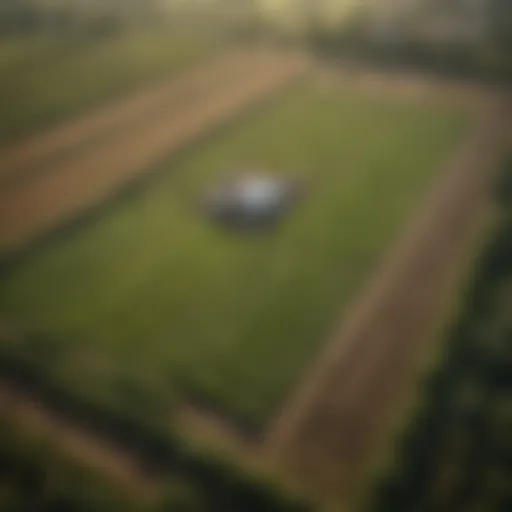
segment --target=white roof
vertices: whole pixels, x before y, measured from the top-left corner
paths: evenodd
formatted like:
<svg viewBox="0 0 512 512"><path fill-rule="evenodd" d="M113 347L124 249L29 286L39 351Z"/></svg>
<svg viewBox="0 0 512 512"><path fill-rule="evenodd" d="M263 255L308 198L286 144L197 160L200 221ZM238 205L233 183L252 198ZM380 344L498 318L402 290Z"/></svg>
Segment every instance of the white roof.
<svg viewBox="0 0 512 512"><path fill-rule="evenodd" d="M246 207L252 210L260 210L276 207L283 197L284 192L282 183L269 177L259 175L247 177L239 186L240 199Z"/></svg>

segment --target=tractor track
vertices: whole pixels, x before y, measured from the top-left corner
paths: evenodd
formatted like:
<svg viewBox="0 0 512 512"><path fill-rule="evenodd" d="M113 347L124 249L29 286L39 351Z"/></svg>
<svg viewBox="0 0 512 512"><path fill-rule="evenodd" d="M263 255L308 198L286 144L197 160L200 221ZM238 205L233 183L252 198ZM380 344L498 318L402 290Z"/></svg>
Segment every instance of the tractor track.
<svg viewBox="0 0 512 512"><path fill-rule="evenodd" d="M254 55L246 55L223 70L222 76L214 73L192 101L181 102L173 108L163 111L141 123L137 123L73 156L59 160L43 172L35 173L15 184L0 189L0 254L4 257L12 256L29 244L66 222L104 202L125 186L146 174L157 163L241 112L277 92L298 77L305 70L305 60L268 52Z"/></svg>
<svg viewBox="0 0 512 512"><path fill-rule="evenodd" d="M349 310L344 313L341 323L335 328L325 349L268 429L263 448L266 457L308 486L338 496L349 490L360 475L363 463L374 448L379 435L392 414L410 379L417 359L428 341L432 326L441 313L443 300L454 287L457 268L474 239L483 214L490 202L494 170L498 167L505 144L506 132L512 128L508 116L508 102L492 101L475 129L441 170L438 180L403 235L394 246Z"/></svg>
<svg viewBox="0 0 512 512"><path fill-rule="evenodd" d="M43 168L51 168L56 162L69 155L74 156L74 151L88 150L91 146L128 126L133 126L163 111L169 112L172 108L187 101L193 101L197 95L211 87L215 79L224 79L226 74L234 71L247 60L247 52L234 50L226 52L206 63L195 67L175 77L145 87L135 92L108 103L80 116L62 122L55 126L35 133L0 149L0 186L8 186L25 178L33 172L38 172Z"/></svg>

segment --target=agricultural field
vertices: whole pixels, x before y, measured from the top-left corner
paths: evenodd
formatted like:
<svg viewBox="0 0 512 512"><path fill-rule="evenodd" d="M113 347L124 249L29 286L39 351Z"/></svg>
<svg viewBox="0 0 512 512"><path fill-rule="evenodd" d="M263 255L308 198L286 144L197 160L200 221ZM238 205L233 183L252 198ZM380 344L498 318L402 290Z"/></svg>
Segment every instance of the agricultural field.
<svg viewBox="0 0 512 512"><path fill-rule="evenodd" d="M92 213L95 207L143 177L155 165L191 141L283 90L302 76L307 66L307 60L273 51L253 51L239 49L229 50L174 77L155 83L121 99L26 138L6 148L2 155L0 169L0 255L8 258L86 211Z"/></svg>
<svg viewBox="0 0 512 512"><path fill-rule="evenodd" d="M343 94L322 91L303 85L274 103L237 121L187 152L164 163L144 186L112 205L94 220L68 232L28 256L0 276L0 319L11 339L0 350L34 364L57 386L65 387L83 399L117 410L135 410L158 421L168 417L174 406L187 401L205 403L253 431L259 431L274 414L317 354L331 327L378 264L385 249L397 238L406 219L414 210L439 167L466 132L470 115L462 108L435 103L373 98L357 91ZM199 197L224 174L247 165L306 179L306 196L280 227L272 232L237 234L213 225L198 209Z"/></svg>
<svg viewBox="0 0 512 512"><path fill-rule="evenodd" d="M106 38L61 38L42 35L35 35L27 38L15 37L0 39L0 107L2 114L0 121L0 145L7 141L47 123L56 121L73 113L168 74L175 72L182 67L211 53L219 43L200 37L191 38L182 33L171 32L160 26L152 29L130 29Z"/></svg>

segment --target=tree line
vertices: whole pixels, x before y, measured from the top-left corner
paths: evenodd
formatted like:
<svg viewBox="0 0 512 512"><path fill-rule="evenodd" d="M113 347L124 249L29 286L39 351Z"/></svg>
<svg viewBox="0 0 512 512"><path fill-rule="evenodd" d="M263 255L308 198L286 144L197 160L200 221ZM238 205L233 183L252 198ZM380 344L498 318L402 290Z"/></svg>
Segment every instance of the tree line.
<svg viewBox="0 0 512 512"><path fill-rule="evenodd" d="M310 45L318 54L329 57L341 57L368 61L379 65L419 67L446 74L491 80L512 81L512 3L506 0L472 1L464 0L454 1L423 0L409 5L407 11L396 7L386 14L370 9L355 10L354 14L336 28L328 30L316 17L310 17L307 36Z"/></svg>
<svg viewBox="0 0 512 512"><path fill-rule="evenodd" d="M1 0L0 5L0 36L19 34L44 33L61 35L69 33L81 33L106 34L113 32L131 23L139 23L144 20L155 20L160 19L164 3L157 0L59 0L51 2L45 2L41 0Z"/></svg>

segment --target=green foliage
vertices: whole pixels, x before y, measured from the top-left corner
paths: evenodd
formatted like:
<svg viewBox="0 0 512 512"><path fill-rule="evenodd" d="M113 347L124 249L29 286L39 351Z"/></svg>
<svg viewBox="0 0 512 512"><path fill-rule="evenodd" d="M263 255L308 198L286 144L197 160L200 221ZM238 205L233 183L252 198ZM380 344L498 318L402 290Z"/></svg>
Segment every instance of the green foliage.
<svg viewBox="0 0 512 512"><path fill-rule="evenodd" d="M85 465L60 452L54 444L38 435L26 433L24 429L2 418L0 425L0 509L11 512L24 512L28 510L49 511L71 511L76 512L93 510L114 512L143 510L142 504L135 499L128 490L117 486L97 474Z"/></svg>
<svg viewBox="0 0 512 512"><path fill-rule="evenodd" d="M512 156L509 159L505 161L503 167L497 188L497 193L498 199L507 209L512 203Z"/></svg>
<svg viewBox="0 0 512 512"><path fill-rule="evenodd" d="M468 291L467 306L451 333L442 365L426 383L426 402L420 414L413 421L400 445L401 464L378 484L375 499L368 509L376 511L440 511L485 510L489 512L506 512L512 505L509 483L512 476L512 446L510 442L512 399L512 260L512 203L507 189L511 170L509 160L506 164L498 192L501 202L501 219L477 265L472 283Z"/></svg>
<svg viewBox="0 0 512 512"><path fill-rule="evenodd" d="M31 381L32 392L42 393L46 409L53 415L58 408L58 415L67 422L74 422L78 428L85 428L92 439L97 438L99 442L112 439L120 449L126 449L162 477L169 474L169 484L160 488L152 506L138 498L138 490L123 488L104 478L100 471L94 471L84 462L72 459L58 446L58 440L26 433L5 420L0 425L0 505L8 504L13 512L28 510L55 510L78 511L84 510L117 511L153 510L157 512L221 512L227 510L243 510L249 512L307 512L312 510L312 504L304 498L292 495L268 476L258 474L220 453L199 449L162 426L158 427L141 418L131 419L98 405L90 405L71 393L57 388L50 391L44 381ZM19 374L11 370L11 378L20 378Z"/></svg>
<svg viewBox="0 0 512 512"><path fill-rule="evenodd" d="M357 10L334 32L319 25L315 26L315 37L308 38L312 48L323 55L368 61L375 65L400 66L419 68L432 72L469 78L509 83L512 79L511 37L512 31L512 11L509 0L493 0L484 4L465 2L438 2L434 0L418 1L390 7L386 12L378 7Z"/></svg>

